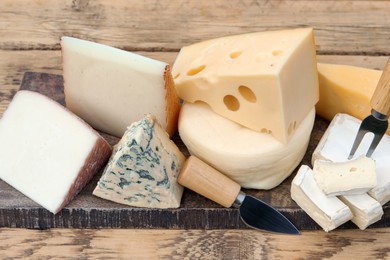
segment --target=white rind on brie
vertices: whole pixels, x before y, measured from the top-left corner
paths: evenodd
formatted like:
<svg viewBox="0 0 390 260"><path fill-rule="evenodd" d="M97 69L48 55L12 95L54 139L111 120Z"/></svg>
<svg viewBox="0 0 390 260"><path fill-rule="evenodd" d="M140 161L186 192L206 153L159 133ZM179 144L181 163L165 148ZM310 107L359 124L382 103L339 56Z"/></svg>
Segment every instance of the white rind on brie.
<svg viewBox="0 0 390 260"><path fill-rule="evenodd" d="M309 216L327 232L332 230L353 218L353 216L351 211L348 206L344 204L341 200L336 197L327 197L318 187L314 179L312 170L307 165L302 165L292 182L291 187L291 197Z"/></svg>
<svg viewBox="0 0 390 260"><path fill-rule="evenodd" d="M384 213L381 204L377 201L367 194L362 194L360 195L356 195L340 196L339 199L345 203L351 210L353 214L352 222L356 224L360 229L364 230L370 225L380 220Z"/></svg>
<svg viewBox="0 0 390 260"><path fill-rule="evenodd" d="M348 156L362 120L360 120L346 114L337 114L332 121L320 141L312 156L312 163L314 164L315 160L320 159L336 162L344 162L348 160ZM390 163L389 165L390 157L390 137L386 134L382 139L375 151L371 157L376 163L377 185L367 193L383 205L390 200ZM373 137L373 135L369 133L363 139L358 149L355 154L354 158L356 158L366 154Z"/></svg>

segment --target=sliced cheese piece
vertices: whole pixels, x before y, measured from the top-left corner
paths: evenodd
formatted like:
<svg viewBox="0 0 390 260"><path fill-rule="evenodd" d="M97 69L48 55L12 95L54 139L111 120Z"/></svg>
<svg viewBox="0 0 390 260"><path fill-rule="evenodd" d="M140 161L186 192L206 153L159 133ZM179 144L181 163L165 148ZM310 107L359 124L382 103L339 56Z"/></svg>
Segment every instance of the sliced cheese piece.
<svg viewBox="0 0 390 260"><path fill-rule="evenodd" d="M181 138L191 154L196 156L237 182L243 187L247 188L264 189L270 189L278 185L293 172L302 159L306 151L314 122L315 116L315 112L314 108L306 117L294 133L291 139L287 144L283 144L267 133L261 133L251 130L221 116L212 111L208 105L204 103L196 103L194 104L185 102L182 107L179 122L179 133Z"/></svg>
<svg viewBox="0 0 390 260"><path fill-rule="evenodd" d="M376 174L376 165L374 160L364 156L350 161L342 162L333 162L325 160L314 160L313 172L316 182L319 187L327 196L350 195L363 194L375 187L377 183Z"/></svg>
<svg viewBox="0 0 390 260"><path fill-rule="evenodd" d="M177 130L177 120L180 107L180 103L174 88L169 65L166 63L148 58L132 53L100 44L69 37L62 37L61 43L62 51L65 99L67 108L74 112L97 129L120 138L130 124L142 118L147 113L154 114L166 131L171 135Z"/></svg>
<svg viewBox="0 0 390 260"><path fill-rule="evenodd" d="M258 132L270 132L275 138L284 143L288 141L318 100L318 76L316 66L316 54L313 31L310 27L298 29L262 32L231 36L210 40L184 47L180 51L173 66L173 72L175 84L179 97L188 102L204 101L217 113L231 120Z"/></svg>
<svg viewBox="0 0 390 260"><path fill-rule="evenodd" d="M312 170L307 165L302 165L293 180L291 186L291 197L309 216L327 232L332 230L352 219L353 216L351 211L348 206L344 204L341 200L336 197L327 197L318 187L314 179Z"/></svg>
<svg viewBox="0 0 390 260"><path fill-rule="evenodd" d="M362 195L357 195L339 196L340 200L344 202L352 211L353 217L351 221L357 225L360 229L364 230L370 225L380 220L384 213L381 204L367 194L360 194Z"/></svg>
<svg viewBox="0 0 390 260"><path fill-rule="evenodd" d="M107 161L111 153L111 147L98 133L80 119L66 110L60 105L47 97L37 93L28 91L19 91L15 96L0 121L0 178L45 208L53 213L57 213L82 189Z"/></svg>
<svg viewBox="0 0 390 260"><path fill-rule="evenodd" d="M326 119L331 121L337 113L343 113L351 115L361 120L371 113L371 108L370 101L382 73L382 71L352 66L343 65L318 63L319 84L320 94L320 99L316 106L317 114Z"/></svg>
<svg viewBox="0 0 390 260"><path fill-rule="evenodd" d="M346 114L337 114L332 121L320 141L312 156L312 164L315 160L320 159L329 160L335 162L344 162L348 160L348 156L359 128L361 123L359 119ZM377 147L371 158L375 160L376 164L377 181L377 185L367 193L384 205L390 200L390 167L389 163L390 159L390 137L385 135ZM355 154L354 158L356 158L366 154L371 143L373 136L372 134L367 134L363 139L361 144Z"/></svg>
<svg viewBox="0 0 390 260"><path fill-rule="evenodd" d="M170 140L168 135L161 127L154 116L148 115L140 121L134 123L129 127L120 141L117 145L103 174L93 194L99 197L119 203L138 207L161 208L175 208L179 207L183 191L183 187L177 183L177 178L185 159L184 155L180 152L177 146Z"/></svg>

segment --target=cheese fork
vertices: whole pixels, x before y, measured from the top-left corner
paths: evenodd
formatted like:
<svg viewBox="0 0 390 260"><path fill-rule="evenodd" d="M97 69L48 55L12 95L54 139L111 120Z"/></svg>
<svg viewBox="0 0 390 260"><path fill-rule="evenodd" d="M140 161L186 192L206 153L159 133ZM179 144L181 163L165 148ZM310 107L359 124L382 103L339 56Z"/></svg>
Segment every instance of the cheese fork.
<svg viewBox="0 0 390 260"><path fill-rule="evenodd" d="M372 108L371 115L367 116L362 122L360 126L348 158L348 159L352 159L361 142L363 138L367 133L371 132L375 135L366 154L367 157L371 157L377 146L384 135L388 127L388 120L390 113L390 58L386 64L380 79L373 95L370 103Z"/></svg>

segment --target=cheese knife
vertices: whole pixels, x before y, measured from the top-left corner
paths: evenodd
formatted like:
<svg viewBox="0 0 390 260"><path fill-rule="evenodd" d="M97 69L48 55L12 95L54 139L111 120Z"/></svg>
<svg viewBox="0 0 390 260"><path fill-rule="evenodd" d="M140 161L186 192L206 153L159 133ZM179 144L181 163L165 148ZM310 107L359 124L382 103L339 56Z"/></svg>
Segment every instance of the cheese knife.
<svg viewBox="0 0 390 260"><path fill-rule="evenodd" d="M386 64L370 102L372 108L371 115L368 116L362 121L352 147L348 158L352 159L360 144L363 138L366 134L370 132L374 134L374 137L370 145L366 154L367 157L371 157L377 146L384 135L388 127L388 120L390 113L390 58Z"/></svg>
<svg viewBox="0 0 390 260"><path fill-rule="evenodd" d="M239 208L240 216L244 223L249 226L256 229L279 233L292 234L301 234L298 230L283 214L264 202L254 197L247 195L241 191L240 185L210 166L194 156L190 156L186 161L178 177L178 182L182 185L202 195L227 208L234 207Z"/></svg>

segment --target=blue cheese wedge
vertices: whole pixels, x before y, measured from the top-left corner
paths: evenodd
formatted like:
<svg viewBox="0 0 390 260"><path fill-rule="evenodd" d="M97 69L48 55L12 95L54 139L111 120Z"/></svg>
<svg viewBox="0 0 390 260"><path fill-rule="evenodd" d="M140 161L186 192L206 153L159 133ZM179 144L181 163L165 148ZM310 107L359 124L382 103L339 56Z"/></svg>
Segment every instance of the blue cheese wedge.
<svg viewBox="0 0 390 260"><path fill-rule="evenodd" d="M327 232L332 230L352 219L353 216L351 211L347 205L342 202L338 197L329 197L324 194L317 185L314 179L312 170L307 165L302 165L292 182L291 187L291 197L309 216Z"/></svg>
<svg viewBox="0 0 390 260"><path fill-rule="evenodd" d="M180 151L176 145L170 140L168 135L159 124L154 116L148 115L141 120L132 124L128 128L120 141L116 146L107 166L93 193L96 196L119 203L137 207L160 208L175 208L179 207L183 191L183 187L177 183L177 177L185 160L185 156Z"/></svg>
<svg viewBox="0 0 390 260"><path fill-rule="evenodd" d="M339 199L345 203L351 210L353 214L353 218L350 220L354 223L362 230L366 229L370 225L380 220L384 213L381 204L367 194L362 194L360 195L356 195L340 196Z"/></svg>

